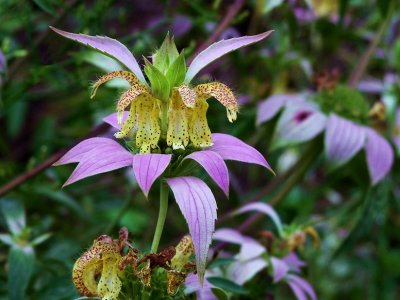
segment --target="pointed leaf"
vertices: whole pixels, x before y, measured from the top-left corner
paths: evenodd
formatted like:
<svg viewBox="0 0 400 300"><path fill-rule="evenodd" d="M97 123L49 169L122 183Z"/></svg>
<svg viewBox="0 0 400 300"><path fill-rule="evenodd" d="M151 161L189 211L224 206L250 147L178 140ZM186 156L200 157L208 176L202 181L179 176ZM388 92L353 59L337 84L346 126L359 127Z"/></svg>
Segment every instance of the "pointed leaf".
<svg viewBox="0 0 400 300"><path fill-rule="evenodd" d="M181 85L183 82L185 78L186 70L186 66L184 52L182 51L180 55L175 59L169 67L166 74L166 77L171 87L175 87Z"/></svg>
<svg viewBox="0 0 400 300"><path fill-rule="evenodd" d="M264 214L270 217L276 226L280 235L283 231L283 227L280 219L278 214L276 212L273 207L268 204L263 203L259 202L254 202L256 203L250 203L243 206L236 211L235 210L234 214L238 214L247 212L252 211L256 211Z"/></svg>
<svg viewBox="0 0 400 300"><path fill-rule="evenodd" d="M34 269L34 265L35 261L34 254L32 247L28 246L21 248L16 246L11 248L8 257L8 299L13 300L27 299L26 294L26 289L30 280Z"/></svg>
<svg viewBox="0 0 400 300"><path fill-rule="evenodd" d="M44 234L43 234L37 237L30 242L31 245L34 246L38 245L44 242L51 237L52 234L50 233L46 233Z"/></svg>
<svg viewBox="0 0 400 300"><path fill-rule="evenodd" d="M247 36L225 40L220 41L211 45L196 56L190 65L186 74L185 81L187 83L189 83L199 71L212 62L217 59L224 55L240 48L260 41L267 37L273 31L269 31L257 35L251 36Z"/></svg>
<svg viewBox="0 0 400 300"><path fill-rule="evenodd" d="M23 204L19 201L12 199L3 199L0 202L0 208L6 222L8 229L12 235L16 236L20 234L26 227L26 219L25 212Z"/></svg>
<svg viewBox="0 0 400 300"><path fill-rule="evenodd" d="M267 161L265 159L256 149L236 138L230 135L218 133L213 133L212 138L213 146L209 147L208 150L213 151L217 153L225 160L234 160L249 163L257 164L262 166L273 172Z"/></svg>
<svg viewBox="0 0 400 300"><path fill-rule="evenodd" d="M240 295L245 295L249 293L249 291L243 287L239 285L234 282L224 278L218 277L208 277L207 280L214 286L222 289L228 292Z"/></svg>
<svg viewBox="0 0 400 300"><path fill-rule="evenodd" d="M222 157L217 153L212 151L206 150L194 152L186 157L184 159L192 159L199 163L206 171L213 180L224 192L228 197L229 191L229 176L228 169Z"/></svg>
<svg viewBox="0 0 400 300"><path fill-rule="evenodd" d="M66 182L63 186L65 186L87 177L102 173L107 172L132 165L133 155L116 142L111 140L113 143L101 146L93 149L89 151L84 155L80 158L80 162Z"/></svg>
<svg viewBox="0 0 400 300"><path fill-rule="evenodd" d="M51 29L57 33L69 39L76 41L92 48L105 54L110 56L123 64L136 75L141 82L146 84L146 81L142 72L136 60L132 54L125 45L114 39L108 37L98 36L92 36L81 34L70 33L50 26Z"/></svg>
<svg viewBox="0 0 400 300"><path fill-rule="evenodd" d="M167 179L167 181L173 192L177 203L188 224L190 234L192 238L195 250L197 270L200 282L203 281L209 247L212 239L212 234L215 228L215 221L217 217L217 206L213 195L209 187L204 182L197 178L188 176L189 177L178 177Z"/></svg>
<svg viewBox="0 0 400 300"><path fill-rule="evenodd" d="M325 137L325 147L327 158L332 161L336 165L341 165L347 162L362 149L365 143L366 135L365 130L360 126L350 121L333 114L331 114L328 119Z"/></svg>
<svg viewBox="0 0 400 300"><path fill-rule="evenodd" d="M161 46L155 53L152 58L152 62L154 66L164 74L165 74L168 69L169 66L175 61L179 54L179 53L173 40L174 39L170 37L169 32L168 32Z"/></svg>
<svg viewBox="0 0 400 300"><path fill-rule="evenodd" d="M6 244L4 245L13 246L15 242L14 241L11 235L9 234L0 234L0 242Z"/></svg>
<svg viewBox="0 0 400 300"><path fill-rule="evenodd" d="M148 197L148 193L151 187L154 182L165 170L168 166L171 160L172 155L162 154L138 154L133 157L133 170L137 181L144 194Z"/></svg>
<svg viewBox="0 0 400 300"><path fill-rule="evenodd" d="M157 98L164 101L168 100L170 93L170 86L168 81L165 75L163 74L156 68L147 60L145 60L145 66L144 70L150 82L152 91L156 98Z"/></svg>
<svg viewBox="0 0 400 300"><path fill-rule="evenodd" d="M380 135L375 131L369 128L365 128L367 136L367 142L365 146L368 167L372 182L372 186L376 184L380 181L387 175L391 168L393 164L394 159L394 155L393 150L389 143Z"/></svg>
<svg viewBox="0 0 400 300"><path fill-rule="evenodd" d="M96 148L101 148L107 146L114 146L119 144L111 139L107 138L99 137L91 138L82 141L71 149L62 157L55 163L53 165L55 166L72 163L80 162L83 157L90 151Z"/></svg>
<svg viewBox="0 0 400 300"><path fill-rule="evenodd" d="M258 105L257 114L256 124L260 124L264 122L268 121L274 117L288 102L296 101L296 102L300 101L304 101L305 99L304 95L296 94L276 94L269 97Z"/></svg>

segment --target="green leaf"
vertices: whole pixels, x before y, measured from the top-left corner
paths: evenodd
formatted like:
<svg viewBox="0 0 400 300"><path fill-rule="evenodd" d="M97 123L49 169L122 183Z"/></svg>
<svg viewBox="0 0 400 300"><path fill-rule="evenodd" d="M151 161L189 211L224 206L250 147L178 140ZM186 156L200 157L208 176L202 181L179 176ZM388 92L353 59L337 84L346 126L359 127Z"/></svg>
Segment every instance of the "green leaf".
<svg viewBox="0 0 400 300"><path fill-rule="evenodd" d="M19 133L25 122L25 119L27 111L27 102L23 99L19 98L18 100L10 105L6 117L7 124L6 127L9 135L13 137L14 137Z"/></svg>
<svg viewBox="0 0 400 300"><path fill-rule="evenodd" d="M46 233L44 234L39 236L34 239L29 243L33 246L34 246L38 245L42 243L51 237L52 234L50 233Z"/></svg>
<svg viewBox="0 0 400 300"><path fill-rule="evenodd" d="M0 242L1 242L7 245L12 246L14 245L14 241L11 235L7 234L0 234Z"/></svg>
<svg viewBox="0 0 400 300"><path fill-rule="evenodd" d="M19 235L26 226L26 222L24 209L22 204L18 201L10 199L5 199L0 202L0 209L2 212L8 226L9 231L14 235Z"/></svg>
<svg viewBox="0 0 400 300"><path fill-rule="evenodd" d="M50 199L55 201L69 208L76 213L76 215L82 218L87 220L88 216L85 212L82 207L75 199L70 196L65 192L60 190L54 190L48 187L44 186L39 186L41 187L35 187L33 191L38 194L49 198Z"/></svg>
<svg viewBox="0 0 400 300"><path fill-rule="evenodd" d="M170 93L170 86L168 81L166 77L156 68L147 60L145 58L145 64L144 71L148 78L150 82L152 91L155 96L159 99L163 101L167 101L169 97Z"/></svg>
<svg viewBox="0 0 400 300"><path fill-rule="evenodd" d="M212 284L217 287L229 292L236 294L244 295L249 293L248 290L239 285L234 282L224 278L216 277L207 277L207 280Z"/></svg>
<svg viewBox="0 0 400 300"><path fill-rule="evenodd" d="M184 52L182 51L181 53L175 60L168 69L166 76L167 80L169 81L170 87L175 87L181 85L184 81L186 74L186 66Z"/></svg>
<svg viewBox="0 0 400 300"><path fill-rule="evenodd" d="M8 295L10 300L14 300L27 299L25 292L33 272L35 260L33 250L31 246L26 246L22 248L18 247L11 247L8 257L8 265L9 269L8 274Z"/></svg>
<svg viewBox="0 0 400 300"><path fill-rule="evenodd" d="M267 0L269 1L265 1L264 7L262 13L265 14L269 13L270 11L279 6L283 3L283 0Z"/></svg>
<svg viewBox="0 0 400 300"><path fill-rule="evenodd" d="M232 258L217 258L209 264L207 268L210 269L211 269L223 266L229 264L233 263L233 262L237 261L236 259Z"/></svg>
<svg viewBox="0 0 400 300"><path fill-rule="evenodd" d="M212 288L213 295L214 294L217 298L219 300L228 300L229 298L227 293L223 290L219 288Z"/></svg>
<svg viewBox="0 0 400 300"><path fill-rule="evenodd" d="M169 67L176 59L179 55L178 51L175 44L173 40L170 36L168 32L160 48L154 53L153 58L153 66L165 75Z"/></svg>
<svg viewBox="0 0 400 300"><path fill-rule="evenodd" d="M333 255L331 259L332 260L339 256L339 255L343 253L347 253L361 238L369 235L371 230L372 225L375 223L383 223L382 218L385 213L386 207L390 194L390 185L387 180L370 190L366 195L361 210L353 227L348 235L340 245Z"/></svg>
<svg viewBox="0 0 400 300"><path fill-rule="evenodd" d="M54 15L56 12L53 1L45 0L33 0L34 3L41 9L47 13L51 15Z"/></svg>

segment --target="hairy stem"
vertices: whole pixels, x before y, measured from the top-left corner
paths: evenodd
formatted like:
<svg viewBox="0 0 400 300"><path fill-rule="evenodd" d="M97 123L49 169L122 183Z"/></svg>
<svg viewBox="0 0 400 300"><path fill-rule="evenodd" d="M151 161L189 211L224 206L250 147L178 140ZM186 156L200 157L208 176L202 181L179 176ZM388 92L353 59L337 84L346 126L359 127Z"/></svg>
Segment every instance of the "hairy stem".
<svg viewBox="0 0 400 300"><path fill-rule="evenodd" d="M158 218L156 227L152 244L151 249L152 254L157 252L160 240L163 230L167 213L168 207L168 198L169 190L167 185L165 182L161 182L160 189L160 205Z"/></svg>

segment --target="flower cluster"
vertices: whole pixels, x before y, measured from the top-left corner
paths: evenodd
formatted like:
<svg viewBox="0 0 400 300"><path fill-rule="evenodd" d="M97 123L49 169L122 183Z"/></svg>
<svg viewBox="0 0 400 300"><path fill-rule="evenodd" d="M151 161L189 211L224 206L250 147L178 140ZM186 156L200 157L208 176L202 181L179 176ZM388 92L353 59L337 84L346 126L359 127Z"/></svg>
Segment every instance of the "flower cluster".
<svg viewBox="0 0 400 300"><path fill-rule="evenodd" d="M75 263L73 269L73 282L79 292L85 296L97 296L103 299L117 299L121 291L122 283L121 279L125 276L124 272L130 265L133 275L133 280L139 280L146 287L150 287L151 283L151 274L153 270L160 268L164 269L167 274L163 281L166 282L166 288L167 294L172 295L176 293L178 288L184 281L187 275L193 268L189 258L193 253L193 244L190 236L184 236L176 247L169 247L158 253L145 255L141 253L128 242L128 232L126 228L121 228L119 235L119 239L113 240L109 235L103 235L97 238L89 249L81 255ZM125 247L127 250L125 255L124 253Z"/></svg>
<svg viewBox="0 0 400 300"><path fill-rule="evenodd" d="M383 136L368 125L368 119L377 116L382 119L380 106L375 106L370 109L360 93L340 85L330 90L323 89L315 95L305 94L280 94L272 95L259 105L257 120L258 125L271 119L283 109L276 128L277 141L275 145L280 146L304 142L315 138L325 131L324 139L325 155L332 165L336 167L343 165L351 160L361 150L365 151L368 169L372 185L377 184L387 175L393 165L394 157L393 149Z"/></svg>
<svg viewBox="0 0 400 300"><path fill-rule="evenodd" d="M102 137L95 137L83 141L66 153L55 165L79 163L64 186L87 177L125 167L131 166L138 184L147 197L154 182L161 176L160 195L160 213L151 251L156 251L161 233L157 233L158 227L162 231L166 208L168 204L168 186L172 190L176 201L187 222L193 243L199 280L203 280L209 246L211 242L217 216L217 207L215 199L209 187L201 180L185 171L189 161L195 161L205 170L216 184L228 195L229 191L229 173L224 160L233 160L260 165L272 171L264 157L255 149L234 137L226 134L211 133L207 123L206 113L208 108L207 99L213 97L226 107L228 120L232 122L237 118L238 106L234 94L226 85L216 82L191 87L190 82L199 71L216 59L232 51L262 40L268 36L270 32L220 41L210 46L195 57L187 69L183 53L179 54L172 39L168 35L162 46L152 57L152 63L146 60L144 69L148 82L131 52L123 45L116 40L104 37L70 33L58 29L52 28L58 34L91 47L114 58L127 67L130 71L115 71L101 77L93 85L92 98L100 85L114 78L122 78L130 82L130 88L122 94L117 104L117 112L105 118L105 122L118 129L115 138L127 138L126 148L113 139ZM129 107L129 112L124 111Z"/></svg>
<svg viewBox="0 0 400 300"><path fill-rule="evenodd" d="M221 228L216 231L213 238L216 241L224 242L241 246L238 254L233 255L227 252L222 253L220 256L226 259L231 258L232 260L227 264L207 270L204 285L200 286L195 275L189 276L186 280L186 294L196 292L198 299L209 300L217 298L211 289L219 288L214 278L223 278L228 281L241 286L248 282L263 270L267 270L271 276L274 284L282 282L287 283L295 295L297 299L301 300L309 298L313 300L317 298L313 288L306 280L301 277L301 268L305 266L305 262L299 259L295 251L303 246L305 241L305 233L310 233L314 238L318 236L315 230L309 227L303 229L299 226L292 225L288 226L283 226L279 217L273 208L267 204L258 202L245 205L234 213L234 215L249 212L260 212L270 217L277 229L277 237L274 237L273 233L268 231L264 235L266 238L266 243L261 243L253 238L245 235L234 229L228 228Z"/></svg>

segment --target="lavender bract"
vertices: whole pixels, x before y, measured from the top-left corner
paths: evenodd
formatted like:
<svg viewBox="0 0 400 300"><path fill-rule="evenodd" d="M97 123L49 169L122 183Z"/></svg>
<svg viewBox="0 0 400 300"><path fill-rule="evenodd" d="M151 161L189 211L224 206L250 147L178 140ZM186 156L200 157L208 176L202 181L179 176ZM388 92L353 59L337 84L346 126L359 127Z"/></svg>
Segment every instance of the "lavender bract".
<svg viewBox="0 0 400 300"><path fill-rule="evenodd" d="M376 131L368 126L359 124L353 121L343 117L333 112L327 115L321 111L318 105L308 100L306 95L273 95L262 102L259 106L257 118L258 125L271 119L279 112L283 109L283 112L278 121L276 132L280 139L277 146L300 143L313 139L322 132L325 131L324 139L325 153L327 159L335 166L340 166L346 163L362 150L366 153L367 163L372 185L379 183L389 172L393 164L394 156L393 151L389 143Z"/></svg>
<svg viewBox="0 0 400 300"><path fill-rule="evenodd" d="M196 283L196 275L189 276L186 280L186 293L191 293L196 292L198 300L218 299L212 292L212 288L217 288L206 279L216 276L224 278L233 282L241 286L248 282L261 271L265 269L272 270L271 275L274 284L281 282L286 282L298 300L308 299L315 300L317 298L313 288L308 282L299 276L301 269L305 264L293 251L281 258L271 255L264 246L254 239L244 235L235 229L225 228L220 228L214 233L213 240L235 244L240 246L240 250L238 254L232 256L235 260L223 270L217 268L206 271L203 288ZM242 207L239 212L255 211L264 213L272 219L279 229L281 225L280 218L272 207L264 203L252 203ZM226 257L231 257L228 253Z"/></svg>

